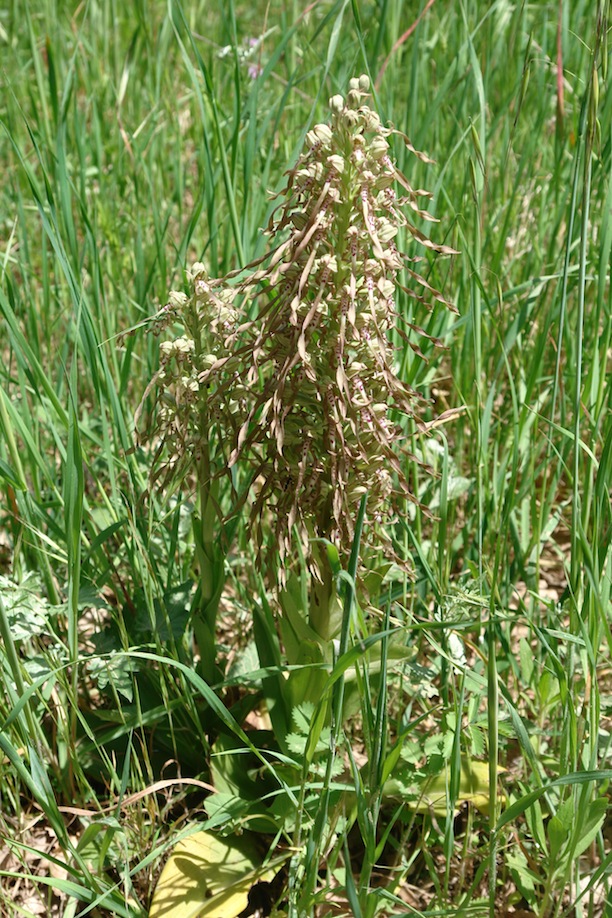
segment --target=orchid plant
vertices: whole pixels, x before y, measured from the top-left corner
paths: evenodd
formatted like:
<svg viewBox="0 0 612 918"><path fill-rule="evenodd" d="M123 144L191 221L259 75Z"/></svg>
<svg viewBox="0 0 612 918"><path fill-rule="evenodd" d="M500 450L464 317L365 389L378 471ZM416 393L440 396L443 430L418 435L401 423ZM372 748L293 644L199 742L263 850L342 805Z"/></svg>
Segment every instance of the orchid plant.
<svg viewBox="0 0 612 918"><path fill-rule="evenodd" d="M156 418L171 470L196 469L200 492L198 548L203 584L200 597L204 611L218 593L217 529L247 503L261 570L286 589L291 560L300 553L312 574L307 619L312 634L328 642L339 628L335 575L350 553L359 503L367 492L363 548L393 553L387 526L401 498L415 501L405 473L407 452L402 445L402 430L393 418L402 414L421 428L419 396L397 376L391 333L393 329L420 355L414 336L426 333L405 321L394 305L398 291L453 307L415 269L416 258L400 250L401 231L421 246L445 254L454 250L431 241L413 222L433 220L420 203L431 195L413 187L391 158L390 139L398 136L416 158L431 163L401 132L386 126L368 104L369 78L351 79L348 95L330 98L330 123L317 124L307 133L305 146L266 228L272 248L261 260L221 278L209 278L205 265L197 262L190 272L190 294L173 294L163 312L156 317L156 329L180 327L180 335L161 344L161 369L153 384L164 392ZM217 504L219 479L228 477L235 500L228 515ZM246 482L240 497L235 482Z"/></svg>
<svg viewBox="0 0 612 918"><path fill-rule="evenodd" d="M341 580L358 581L357 548L367 557L362 576L378 554L395 557L390 524L404 500L416 502L405 471L411 461L397 417L407 419L423 431L422 400L398 375L392 335L399 335L422 357L414 336L427 334L404 319L396 307L397 292L454 307L415 270L418 257L401 250L407 239L441 254L454 250L431 242L414 222L433 220L422 204L431 194L413 187L392 159L390 141L397 135L416 158L431 163L401 132L383 125L368 103L369 79L364 75L350 81L348 95L330 98L330 122L315 125L306 135L305 148L279 197L266 231L273 244L262 259L221 278L211 278L203 263L192 266L188 293L173 293L166 308L155 317L155 331L173 330L174 336L161 344L161 367L147 392L158 390L157 427L162 461L155 474L182 479L194 473L200 495L194 535L201 579L192 618L205 679L215 678L215 629L217 608L224 581L224 561L240 513L248 513L259 573L277 595L280 636L290 675L285 677L273 621L254 629L261 669L263 693L273 728L271 741L284 754L287 787L306 784L327 728L333 749L350 705L344 685L352 676L343 670L341 690L331 676L335 659L346 650L352 595L342 606L338 592ZM267 814L259 784L240 783L240 814L280 822L299 852L303 818L325 821L328 803L306 817L306 804L286 806L280 798ZM213 748L219 754L215 787L231 787L232 760L243 774L242 749L220 735ZM306 717L307 723L297 759L295 725ZM334 754L327 756L326 783L333 773Z"/></svg>

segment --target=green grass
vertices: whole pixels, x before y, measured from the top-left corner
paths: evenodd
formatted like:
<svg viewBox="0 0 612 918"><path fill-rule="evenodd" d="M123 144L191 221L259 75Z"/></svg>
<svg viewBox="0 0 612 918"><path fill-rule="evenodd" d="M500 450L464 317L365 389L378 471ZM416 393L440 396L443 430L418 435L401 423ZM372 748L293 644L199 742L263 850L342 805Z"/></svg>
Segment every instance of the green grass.
<svg viewBox="0 0 612 918"><path fill-rule="evenodd" d="M282 914L311 914L336 895L340 914L502 915L510 905L540 917L611 915L609 821L606 816L612 740L610 593L612 444L612 311L610 299L612 94L608 90L607 1L404 3L392 0L303 4L53 2L14 0L0 12L0 227L0 576L0 832L7 855L0 863L0 913L10 916L47 913L60 900L65 915L146 915L163 857L191 818L209 826L254 827L263 851L286 860L276 889ZM422 342L427 364L397 338L400 376L424 395L423 421L462 408L428 436L405 430L413 452L429 463L408 468L413 488L435 518L411 507L398 517L392 535L413 559L414 578L388 582L373 612L345 606L347 651L326 690L336 716L327 735L321 706L293 740L301 779L246 726L267 726L256 701L271 693L286 658L277 634L278 602L260 583L245 514L226 562L215 668L205 681L194 657L189 615L195 546L191 526L196 498L192 470L175 489L149 486L155 446L135 441L134 415L159 364L158 340L142 326L184 282L184 268L199 259L218 277L264 254L272 202L310 127L327 117L327 99L363 71L371 75L379 113L437 161L432 167L416 161L396 141L393 151L415 187L432 189L433 239L459 249L459 256L422 261L419 271L458 306L459 316L401 295L397 304L405 318L445 343L444 351ZM301 805L293 827L263 826L243 811L212 811L201 789L178 779L230 781L219 761L241 771L248 752L269 793ZM381 791L407 765L442 774L447 813L420 812L400 789ZM456 820L449 814L462 796L462 763L482 762L490 782L488 813L464 802ZM242 753L220 755L219 736L233 735ZM560 11L563 100L559 98L557 35ZM246 62L247 41L267 37ZM21 891L38 890L40 909Z"/></svg>

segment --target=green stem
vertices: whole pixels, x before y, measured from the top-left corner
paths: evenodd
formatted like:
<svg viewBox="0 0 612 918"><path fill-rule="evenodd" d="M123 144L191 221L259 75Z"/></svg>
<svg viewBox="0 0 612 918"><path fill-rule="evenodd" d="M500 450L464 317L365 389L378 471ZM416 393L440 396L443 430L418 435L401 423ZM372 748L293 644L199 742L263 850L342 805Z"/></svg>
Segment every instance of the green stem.
<svg viewBox="0 0 612 918"><path fill-rule="evenodd" d="M8 613L0 594L0 636L15 685L18 698L23 698L26 691L22 676L19 657L12 634L11 626L8 619ZM24 714L27 726L27 739L36 738L37 745L40 741L40 728L30 706L29 697L24 706Z"/></svg>

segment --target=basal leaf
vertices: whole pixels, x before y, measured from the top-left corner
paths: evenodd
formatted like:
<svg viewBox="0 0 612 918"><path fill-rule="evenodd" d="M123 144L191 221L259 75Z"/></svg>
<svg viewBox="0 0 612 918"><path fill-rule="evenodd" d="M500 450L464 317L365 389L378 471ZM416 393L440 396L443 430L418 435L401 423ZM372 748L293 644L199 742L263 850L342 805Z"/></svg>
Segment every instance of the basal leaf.
<svg viewBox="0 0 612 918"><path fill-rule="evenodd" d="M262 880L271 880L275 871L261 866L261 859L255 846L247 837L235 838L223 838L208 831L199 831L177 843L159 878L150 909L149 918L235 918L248 906L248 894L254 884Z"/></svg>

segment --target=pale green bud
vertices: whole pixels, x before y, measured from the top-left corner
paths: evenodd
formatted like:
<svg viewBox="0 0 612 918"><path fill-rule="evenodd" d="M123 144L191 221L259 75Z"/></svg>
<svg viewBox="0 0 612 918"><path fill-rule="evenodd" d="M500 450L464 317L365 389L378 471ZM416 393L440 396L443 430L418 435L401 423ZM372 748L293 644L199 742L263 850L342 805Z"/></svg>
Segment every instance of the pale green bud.
<svg viewBox="0 0 612 918"><path fill-rule="evenodd" d="M403 262L402 258L398 252L390 249L383 249L382 259L387 269L393 271L398 271L402 268Z"/></svg>
<svg viewBox="0 0 612 918"><path fill-rule="evenodd" d="M389 148L389 145L385 139L381 136L377 135L372 140L369 145L369 153L374 160L379 160L386 155Z"/></svg>
<svg viewBox="0 0 612 918"><path fill-rule="evenodd" d="M337 260L335 255L326 254L321 257L320 262L321 266L327 268L330 272L335 273L338 271L338 265Z"/></svg>
<svg viewBox="0 0 612 918"><path fill-rule="evenodd" d="M181 379L181 383L184 389L192 393L197 393L199 390L199 385L198 381L190 377L183 376Z"/></svg>
<svg viewBox="0 0 612 918"><path fill-rule="evenodd" d="M331 111L338 114L342 112L344 108L344 100L340 93L331 97L329 101L329 106Z"/></svg>
<svg viewBox="0 0 612 918"><path fill-rule="evenodd" d="M323 177L323 165L318 161L310 164L307 170L308 175L317 181L320 181Z"/></svg>
<svg viewBox="0 0 612 918"><path fill-rule="evenodd" d="M314 126L312 131L320 142L325 145L329 145L333 139L333 135L331 130L327 124L321 123Z"/></svg>
<svg viewBox="0 0 612 918"><path fill-rule="evenodd" d="M168 296L168 299L171 305L177 307L184 307L188 303L189 299L185 293L181 292L171 291Z"/></svg>
<svg viewBox="0 0 612 918"><path fill-rule="evenodd" d="M369 131L379 131L381 127L380 117L375 112L368 108L364 108L362 112L362 116L364 124L364 128Z"/></svg>
<svg viewBox="0 0 612 918"><path fill-rule="evenodd" d="M342 175L345 167L345 162L343 157L337 154L333 154L327 158L327 161L334 170Z"/></svg>
<svg viewBox="0 0 612 918"><path fill-rule="evenodd" d="M195 345L193 340L185 336L181 336L174 341L174 347L176 351L185 354L193 353L195 349Z"/></svg>
<svg viewBox="0 0 612 918"><path fill-rule="evenodd" d="M378 239L382 242L387 242L397 234L398 230L397 226L395 226L389 221L383 218L380 218L379 225L377 232Z"/></svg>
<svg viewBox="0 0 612 918"><path fill-rule="evenodd" d="M194 289L195 289L196 296L204 297L210 295L210 287L206 280L199 278L195 281Z"/></svg>
<svg viewBox="0 0 612 918"><path fill-rule="evenodd" d="M395 291L395 286L393 282L385 278L380 278L378 281L377 286L383 298L387 299L393 296Z"/></svg>
<svg viewBox="0 0 612 918"><path fill-rule="evenodd" d="M395 179L393 172L386 170L380 173L376 178L374 185L375 189L380 191L389 187L394 183Z"/></svg>
<svg viewBox="0 0 612 918"><path fill-rule="evenodd" d="M160 343L160 351L167 357L180 354L188 354L193 352L195 348L194 341L184 336L178 338L173 341L168 341Z"/></svg>

